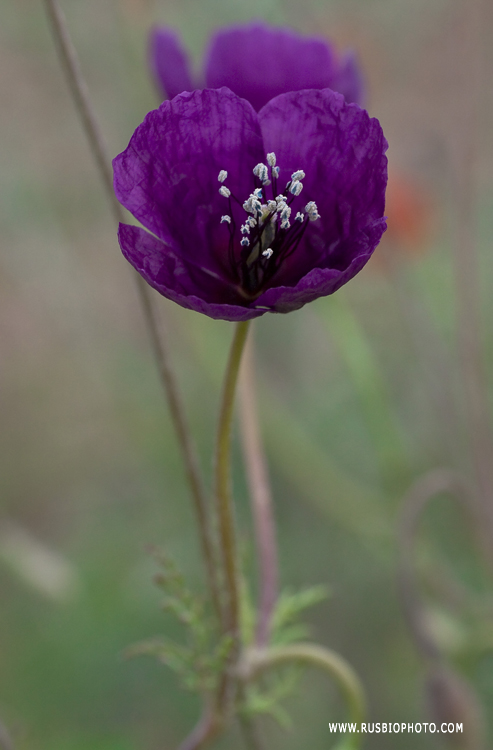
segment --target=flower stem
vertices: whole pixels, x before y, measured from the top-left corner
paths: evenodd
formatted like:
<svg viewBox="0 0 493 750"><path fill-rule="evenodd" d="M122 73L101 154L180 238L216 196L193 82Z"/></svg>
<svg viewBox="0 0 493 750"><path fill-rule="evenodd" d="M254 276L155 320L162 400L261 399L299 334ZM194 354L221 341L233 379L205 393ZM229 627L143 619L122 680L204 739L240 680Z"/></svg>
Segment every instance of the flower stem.
<svg viewBox="0 0 493 750"><path fill-rule="evenodd" d="M255 387L255 369L253 340L251 336L245 349L239 383L239 389L241 413L241 429L247 478L249 486L259 562L260 597L256 636L256 645L260 648L266 646L269 641L271 621L278 595L278 568L276 536L271 494L267 470L258 421Z"/></svg>
<svg viewBox="0 0 493 750"><path fill-rule="evenodd" d="M173 424L181 450L194 503L210 592L216 614L220 619L220 603L218 577L215 552L209 519L207 498L199 468L197 457L174 372L171 366L168 348L159 329L158 321L152 302L150 289L139 275L134 274L146 326L169 407ZM75 105L117 223L125 220L125 214L114 193L111 165L90 99L87 87L81 72L76 52L70 36L65 18L57 0L45 0L45 3L61 65L65 74Z"/></svg>
<svg viewBox="0 0 493 750"><path fill-rule="evenodd" d="M246 681L251 681L270 669L292 663L311 665L329 673L332 678L336 681L347 704L350 722L360 724L366 717L366 701L364 692L361 682L352 668L342 657L330 650L316 644L304 643L295 644L265 649L252 649L245 653L243 662L239 666L239 677ZM352 733L347 746L355 749L360 747L362 739L361 733Z"/></svg>
<svg viewBox="0 0 493 750"><path fill-rule="evenodd" d="M231 443L231 429L235 392L241 358L249 327L249 321L237 322L225 375L216 447L215 466L215 482L218 524L227 599L223 625L225 633L230 634L237 643L239 638L239 598L236 544L231 493L231 470L230 465Z"/></svg>

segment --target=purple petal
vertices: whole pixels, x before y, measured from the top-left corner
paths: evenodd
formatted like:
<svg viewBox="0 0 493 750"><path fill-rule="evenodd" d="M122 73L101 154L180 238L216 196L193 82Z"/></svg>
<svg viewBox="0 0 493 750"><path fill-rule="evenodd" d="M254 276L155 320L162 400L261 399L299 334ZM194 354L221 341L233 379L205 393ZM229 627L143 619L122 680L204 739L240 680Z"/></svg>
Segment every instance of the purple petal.
<svg viewBox="0 0 493 750"><path fill-rule="evenodd" d="M270 288L257 299L256 304L260 308L267 307L271 312L286 313L296 310L320 297L332 294L356 275L364 266L372 254L364 254L355 257L344 271L331 268L315 268L310 271L293 287L282 286Z"/></svg>
<svg viewBox="0 0 493 750"><path fill-rule="evenodd" d="M336 76L338 68L332 49L326 41L316 38L304 38L292 30L275 28L259 22L218 31L212 38L205 61L205 77L207 86L214 88L227 86L239 96L249 101L258 112L272 97L286 92L312 88L319 89L329 87Z"/></svg>
<svg viewBox="0 0 493 750"><path fill-rule="evenodd" d="M195 87L192 82L189 58L177 33L168 27L157 27L152 29L149 36L148 53L149 65L155 80L164 95L171 99L185 91L192 91Z"/></svg>
<svg viewBox="0 0 493 750"><path fill-rule="evenodd" d="M355 243L353 258L343 271L333 268L313 268L293 286L279 286L268 289L256 300L256 305L262 308L267 307L271 312L286 313L300 308L306 304L322 296L326 296L333 293L353 278L364 266L371 256L373 247L377 245L386 226L385 220L381 219L368 229L368 236L362 235Z"/></svg>
<svg viewBox="0 0 493 750"><path fill-rule="evenodd" d="M342 96L329 89L294 92L282 95L269 102L259 114L266 150L275 152L281 170L279 186L283 185L295 170L305 170L303 204L312 200L316 202L321 218L310 224L297 250L281 268L275 283L293 285L313 267L332 268L344 271L357 256L371 253L380 239L371 228L383 217L387 175L386 142L379 123L355 104L346 104Z"/></svg>
<svg viewBox="0 0 493 750"><path fill-rule="evenodd" d="M254 318L264 314L265 310L261 310L235 303L240 298L238 293L228 284L204 270L184 261L160 240L141 228L120 223L118 235L120 246L125 257L148 284L164 296L186 308L205 314L212 318L233 321L240 321Z"/></svg>
<svg viewBox="0 0 493 750"><path fill-rule="evenodd" d="M219 194L218 174L222 170L229 172L225 185L242 201L248 197L253 185L252 169L265 155L257 116L249 103L237 97L227 89L217 90L204 90L181 94L148 114L133 136L126 150L114 159L114 185L118 200L147 228L188 260L198 259L200 265L227 279L231 276L227 250L229 235L225 226L220 224L220 215L229 213L229 200Z"/></svg>

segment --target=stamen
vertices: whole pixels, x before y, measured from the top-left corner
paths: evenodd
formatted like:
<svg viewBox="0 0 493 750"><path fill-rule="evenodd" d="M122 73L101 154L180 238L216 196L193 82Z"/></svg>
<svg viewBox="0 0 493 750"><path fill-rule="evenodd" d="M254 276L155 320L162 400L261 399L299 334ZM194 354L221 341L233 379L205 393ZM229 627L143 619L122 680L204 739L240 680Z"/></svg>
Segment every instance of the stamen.
<svg viewBox="0 0 493 750"><path fill-rule="evenodd" d="M268 169L266 165L262 163L260 163L255 166L252 173L260 179L263 184L268 180Z"/></svg>
<svg viewBox="0 0 493 750"><path fill-rule="evenodd" d="M262 214L261 203L259 199L253 194L251 194L248 199L248 200L243 203L243 209L249 213L259 216L263 215Z"/></svg>
<svg viewBox="0 0 493 750"><path fill-rule="evenodd" d="M301 192L303 188L303 184L300 181L296 180L291 183L289 190L293 195L298 196Z"/></svg>
<svg viewBox="0 0 493 750"><path fill-rule="evenodd" d="M290 227L290 223L289 219L291 214L292 209L286 203L282 208L280 213L281 219L281 229L287 229Z"/></svg>
<svg viewBox="0 0 493 750"><path fill-rule="evenodd" d="M286 259L296 252L308 227L308 221L315 221L320 218L315 201L309 201L305 207L305 212L298 210L292 226L292 215L298 207L296 201L304 187L301 181L305 178L305 172L301 170L294 171L282 194L275 196L280 169L276 163L276 156L274 152L269 152L266 158L268 166L262 163L257 164L253 170L256 179L253 191L243 203L223 184L219 189L219 193L230 200L230 214L221 215L221 222L229 225L229 242L228 247L229 261L234 277L238 282L243 293L254 299L261 294ZM236 232L235 216L232 212L232 199L246 211L243 224L239 223L239 238ZM220 170L218 178L219 182L223 183L228 175L226 170ZM271 198L267 196L270 174L275 184L269 190ZM238 239L241 247L241 253L238 248ZM261 187L255 187L260 181Z"/></svg>
<svg viewBox="0 0 493 750"><path fill-rule="evenodd" d="M309 217L310 221L315 221L320 218L320 214L318 213L318 209L316 204L314 201L310 201L305 207L305 209Z"/></svg>

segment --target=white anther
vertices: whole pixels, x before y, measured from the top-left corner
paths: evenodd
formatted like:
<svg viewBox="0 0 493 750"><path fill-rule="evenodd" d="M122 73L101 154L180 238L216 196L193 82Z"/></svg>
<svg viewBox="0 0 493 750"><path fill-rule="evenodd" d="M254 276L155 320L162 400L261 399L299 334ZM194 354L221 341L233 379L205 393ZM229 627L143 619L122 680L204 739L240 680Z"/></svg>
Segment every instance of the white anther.
<svg viewBox="0 0 493 750"><path fill-rule="evenodd" d="M248 200L244 202L243 206L244 210L249 213L256 214L261 214L261 203L255 195L251 194L248 199Z"/></svg>
<svg viewBox="0 0 493 750"><path fill-rule="evenodd" d="M314 201L310 201L305 207L305 209L309 217L310 221L315 221L320 218L320 214L318 213L318 209L316 204Z"/></svg>
<svg viewBox="0 0 493 750"><path fill-rule="evenodd" d="M305 178L305 172L302 170L298 170L291 175L291 179L294 181L296 181L301 180Z"/></svg>
<svg viewBox="0 0 493 750"><path fill-rule="evenodd" d="M245 247L250 245L250 242L248 238L244 237L242 239L240 244Z"/></svg>
<svg viewBox="0 0 493 750"><path fill-rule="evenodd" d="M267 161L269 166L271 167L275 167L276 165L276 156L274 152L271 152L267 154Z"/></svg>
<svg viewBox="0 0 493 750"><path fill-rule="evenodd" d="M278 204L282 202L283 203L287 200L286 196L281 194L275 198L275 199Z"/></svg>
<svg viewBox="0 0 493 750"><path fill-rule="evenodd" d="M272 200L269 200L267 204L267 210L270 212L274 211L277 209L277 205L276 201Z"/></svg>
<svg viewBox="0 0 493 750"><path fill-rule="evenodd" d="M257 199L261 200L263 196L262 189L260 188L258 188L254 190L253 194Z"/></svg>
<svg viewBox="0 0 493 750"><path fill-rule="evenodd" d="M304 221L304 215L300 212L299 211L296 215L295 220L302 222Z"/></svg>
<svg viewBox="0 0 493 750"><path fill-rule="evenodd" d="M289 190L293 195L298 196L301 192L303 188L303 184L300 181L296 180L291 183Z"/></svg>
<svg viewBox="0 0 493 750"><path fill-rule="evenodd" d="M218 177L218 181L222 183L224 182L228 175L227 171L223 170L222 169L219 173Z"/></svg>
<svg viewBox="0 0 493 750"><path fill-rule="evenodd" d="M286 230L290 228L290 223L288 219L287 218L281 221L281 229Z"/></svg>
<svg viewBox="0 0 493 750"><path fill-rule="evenodd" d="M221 222L219 223L225 223L231 224L231 217L228 215L223 215L221 218Z"/></svg>
<svg viewBox="0 0 493 750"><path fill-rule="evenodd" d="M223 197L229 198L231 194L231 191L224 185L220 187L219 192Z"/></svg>
<svg viewBox="0 0 493 750"><path fill-rule="evenodd" d="M248 220L247 218L246 222L250 227L252 227L256 226L257 222L257 220L252 216L253 217L248 217Z"/></svg>
<svg viewBox="0 0 493 750"><path fill-rule="evenodd" d="M277 179L279 177L280 169L278 166L274 166L273 168L272 166L272 176Z"/></svg>
<svg viewBox="0 0 493 750"><path fill-rule="evenodd" d="M240 230L242 235L248 235L250 232L250 226L246 223L243 225L242 225Z"/></svg>
<svg viewBox="0 0 493 750"><path fill-rule="evenodd" d="M273 251L270 247L262 252L262 256L266 257L268 259L273 255Z"/></svg>
<svg viewBox="0 0 493 750"><path fill-rule="evenodd" d="M268 180L268 169L266 165L262 163L260 163L255 166L252 173L256 176L264 183Z"/></svg>

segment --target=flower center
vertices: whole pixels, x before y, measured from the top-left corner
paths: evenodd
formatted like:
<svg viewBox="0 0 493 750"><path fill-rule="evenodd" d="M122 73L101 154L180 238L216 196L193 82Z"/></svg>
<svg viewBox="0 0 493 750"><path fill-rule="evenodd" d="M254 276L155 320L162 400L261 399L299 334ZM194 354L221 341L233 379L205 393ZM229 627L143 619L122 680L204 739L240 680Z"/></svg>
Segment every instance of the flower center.
<svg viewBox="0 0 493 750"><path fill-rule="evenodd" d="M276 165L276 157L274 152L267 154L267 165L262 163L256 165L253 170L254 182L254 190L243 204L234 196L224 183L228 175L225 170L221 170L218 177L220 184L219 193L229 201L229 213L221 216L221 222L227 226L229 233L229 261L233 274L239 285L240 292L248 299L254 299L260 295L269 281L279 268L284 260L295 252L303 236L309 221L315 221L320 218L315 202L311 201L306 204L303 210L297 212L294 221L291 222L292 206L302 191L305 174L302 170L293 172L282 193L278 193L278 181L281 169ZM245 212L245 220L237 234L232 208L232 200L239 204Z"/></svg>

